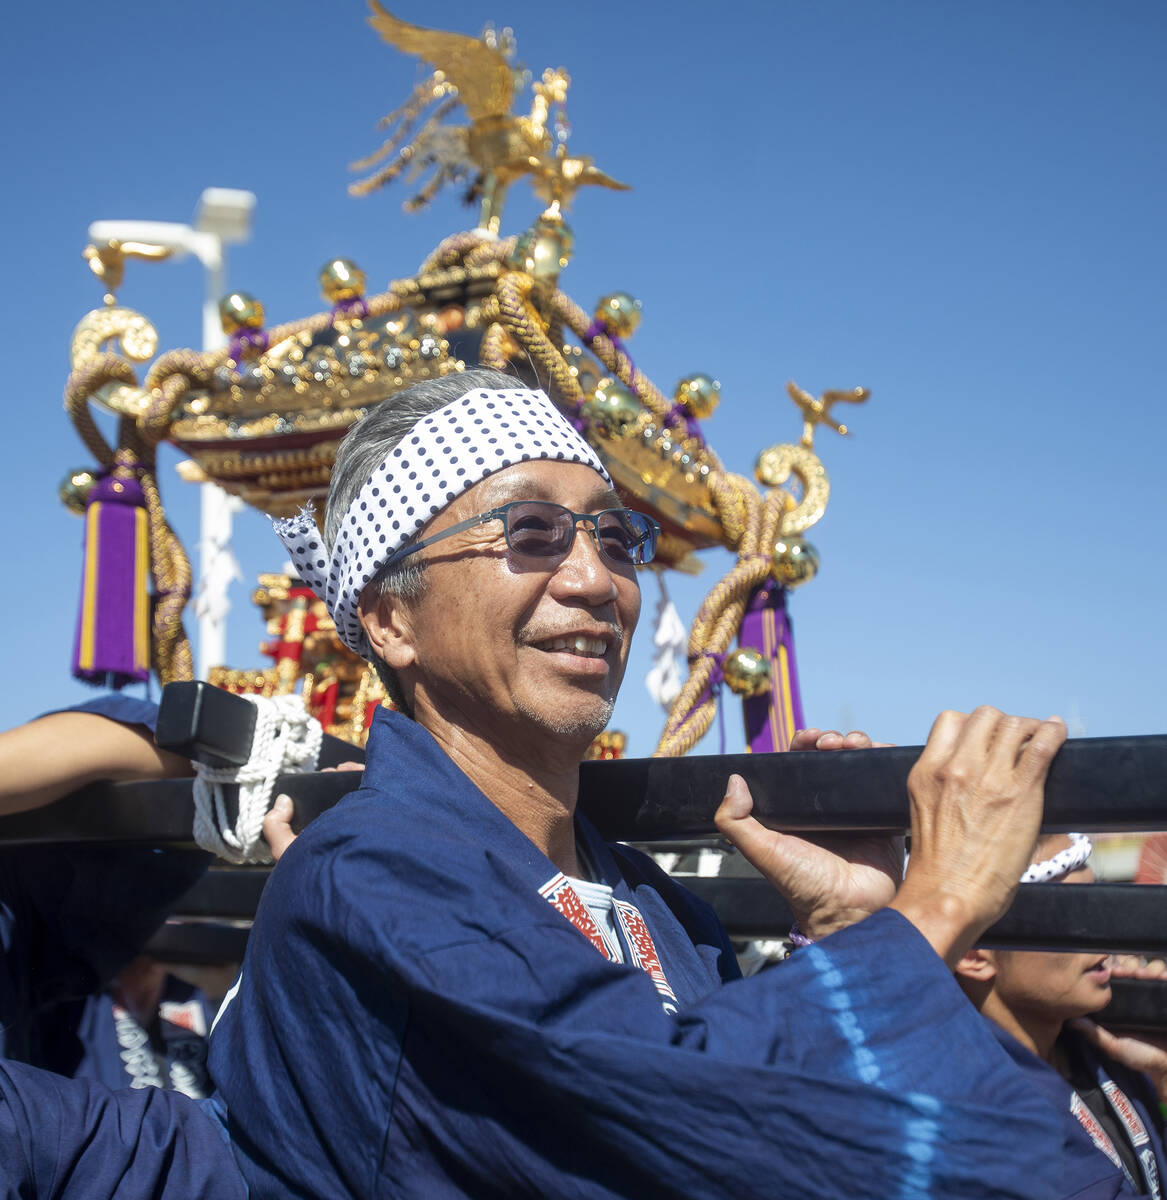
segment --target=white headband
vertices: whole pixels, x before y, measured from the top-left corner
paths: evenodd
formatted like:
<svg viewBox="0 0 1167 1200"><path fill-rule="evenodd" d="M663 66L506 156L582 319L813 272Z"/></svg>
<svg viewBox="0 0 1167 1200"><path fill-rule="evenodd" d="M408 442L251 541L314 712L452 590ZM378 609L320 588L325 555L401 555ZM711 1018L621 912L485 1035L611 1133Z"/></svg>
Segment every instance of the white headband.
<svg viewBox="0 0 1167 1200"><path fill-rule="evenodd" d="M342 641L357 653L368 658L369 647L358 618L359 594L391 555L460 494L497 471L524 461L547 459L586 464L612 482L594 451L541 390L475 390L418 421L376 468L346 512L329 560L311 511L272 522L299 575L325 603Z"/></svg>
<svg viewBox="0 0 1167 1200"><path fill-rule="evenodd" d="M1092 852L1092 843L1086 835L1081 833L1068 833L1071 845L1045 860L1030 865L1021 877L1021 883L1052 882L1084 866Z"/></svg>

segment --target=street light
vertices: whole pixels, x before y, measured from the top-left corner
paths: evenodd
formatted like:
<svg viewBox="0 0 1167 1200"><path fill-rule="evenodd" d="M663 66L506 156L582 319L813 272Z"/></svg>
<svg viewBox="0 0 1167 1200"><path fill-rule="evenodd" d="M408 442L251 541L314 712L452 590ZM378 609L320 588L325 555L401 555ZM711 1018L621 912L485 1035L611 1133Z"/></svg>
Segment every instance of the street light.
<svg viewBox="0 0 1167 1200"><path fill-rule="evenodd" d="M207 187L200 196L193 225L146 221L96 221L89 226L89 239L97 245L111 241L136 241L169 248L176 259L192 253L201 263L205 273L203 313L203 351L219 349L228 344L219 319L218 304L226 289L224 246L248 240L256 197L251 191ZM226 617L230 607L228 588L241 575L230 549L233 514L241 505L215 484L210 482L201 485L200 509L199 565L195 607L198 623L196 675L205 680L211 666L223 664L226 654Z"/></svg>

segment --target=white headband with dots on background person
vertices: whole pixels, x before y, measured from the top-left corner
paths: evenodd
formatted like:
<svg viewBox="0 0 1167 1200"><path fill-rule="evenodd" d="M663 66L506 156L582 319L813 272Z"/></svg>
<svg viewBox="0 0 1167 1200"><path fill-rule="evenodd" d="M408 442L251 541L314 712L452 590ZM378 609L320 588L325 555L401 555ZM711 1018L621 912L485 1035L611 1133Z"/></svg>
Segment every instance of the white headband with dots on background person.
<svg viewBox="0 0 1167 1200"><path fill-rule="evenodd" d="M1030 865L1021 877L1021 883L1052 882L1084 866L1092 853L1092 844L1088 836L1081 833L1068 833L1072 844L1049 858Z"/></svg>
<svg viewBox="0 0 1167 1200"><path fill-rule="evenodd" d="M594 451L541 390L474 390L417 422L372 473L345 514L330 557L310 510L272 524L291 555L295 571L325 603L342 641L355 652L368 658L370 650L358 617L359 594L391 556L456 497L495 472L524 461L544 459L581 463L594 469L611 485L611 480Z"/></svg>

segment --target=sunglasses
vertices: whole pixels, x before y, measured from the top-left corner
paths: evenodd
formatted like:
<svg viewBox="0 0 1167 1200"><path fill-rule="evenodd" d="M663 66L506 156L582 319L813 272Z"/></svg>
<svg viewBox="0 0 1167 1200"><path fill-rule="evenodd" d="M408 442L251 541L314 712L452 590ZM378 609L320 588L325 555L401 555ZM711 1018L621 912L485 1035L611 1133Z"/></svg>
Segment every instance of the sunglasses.
<svg viewBox="0 0 1167 1200"><path fill-rule="evenodd" d="M432 537L402 548L385 563L388 567L442 539L495 520L502 520L507 549L519 556L540 559L562 558L571 552L578 526L584 522L600 554L617 564L639 566L651 562L655 555L660 528L655 520L642 513L623 508L606 509L597 513L577 513L559 504L543 501L516 501L501 506L457 524Z"/></svg>

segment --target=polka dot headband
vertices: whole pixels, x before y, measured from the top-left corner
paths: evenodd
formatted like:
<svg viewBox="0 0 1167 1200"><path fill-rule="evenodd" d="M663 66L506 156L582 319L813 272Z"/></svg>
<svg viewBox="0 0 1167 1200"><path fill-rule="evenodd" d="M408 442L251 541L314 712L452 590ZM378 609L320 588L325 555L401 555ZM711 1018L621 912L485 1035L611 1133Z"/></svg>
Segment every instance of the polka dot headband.
<svg viewBox="0 0 1167 1200"><path fill-rule="evenodd" d="M369 647L358 619L358 598L366 585L395 552L456 497L495 472L524 461L547 459L586 464L611 481L594 451L541 390L474 390L417 422L373 472L345 514L330 557L310 511L273 522L298 574L325 603L342 641L357 653L368 658Z"/></svg>
<svg viewBox="0 0 1167 1200"><path fill-rule="evenodd" d="M1068 833L1071 845L1045 860L1030 865L1021 877L1021 883L1053 882L1084 866L1092 852L1092 843L1086 835L1081 833Z"/></svg>

